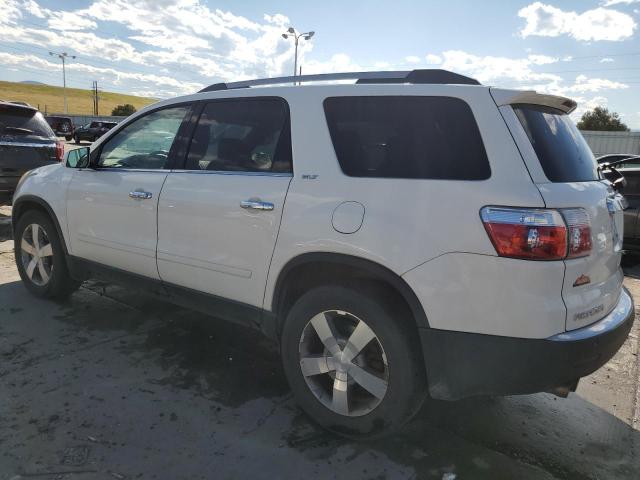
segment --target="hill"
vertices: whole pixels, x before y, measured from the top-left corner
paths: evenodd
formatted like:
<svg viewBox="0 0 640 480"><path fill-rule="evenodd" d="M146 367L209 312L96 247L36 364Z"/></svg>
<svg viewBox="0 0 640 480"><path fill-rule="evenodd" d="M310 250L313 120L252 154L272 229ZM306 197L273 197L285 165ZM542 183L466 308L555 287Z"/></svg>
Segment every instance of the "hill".
<svg viewBox="0 0 640 480"><path fill-rule="evenodd" d="M39 108L42 112L55 113L60 113L64 112L63 88L44 84L38 84L19 82L12 82L0 81L0 100L22 101L27 102L33 106ZM99 114L104 115L110 115L113 108L118 105L129 103L139 109L158 100L154 99L111 92L100 92ZM90 115L93 113L93 99L91 90L67 88L68 114Z"/></svg>

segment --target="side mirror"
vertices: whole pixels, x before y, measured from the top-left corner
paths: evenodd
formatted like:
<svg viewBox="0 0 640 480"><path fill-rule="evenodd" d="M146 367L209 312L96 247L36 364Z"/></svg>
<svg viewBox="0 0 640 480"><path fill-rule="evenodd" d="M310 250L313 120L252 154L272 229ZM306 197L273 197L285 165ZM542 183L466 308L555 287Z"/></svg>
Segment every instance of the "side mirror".
<svg viewBox="0 0 640 480"><path fill-rule="evenodd" d="M81 147L73 150L70 150L67 154L65 163L67 167L72 168L86 168L89 166L90 154L90 147Z"/></svg>

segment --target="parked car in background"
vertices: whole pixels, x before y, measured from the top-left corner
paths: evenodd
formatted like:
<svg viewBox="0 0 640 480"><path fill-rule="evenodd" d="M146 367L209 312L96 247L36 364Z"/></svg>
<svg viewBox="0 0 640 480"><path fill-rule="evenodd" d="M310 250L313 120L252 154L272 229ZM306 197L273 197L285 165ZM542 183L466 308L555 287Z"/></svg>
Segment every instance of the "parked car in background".
<svg viewBox="0 0 640 480"><path fill-rule="evenodd" d="M626 201L626 207L624 211L624 240L623 245L624 249L630 252L640 253L640 155L626 154L610 154L598 158L597 160L604 177L613 182L622 179L618 186L618 190L624 197Z"/></svg>
<svg viewBox="0 0 640 480"><path fill-rule="evenodd" d="M38 167L59 162L63 158L64 150L63 143L59 141L41 113L35 108L7 102L0 102L0 204L10 203L14 191L20 178L25 172Z"/></svg>
<svg viewBox="0 0 640 480"><path fill-rule="evenodd" d="M47 122L51 127L54 132L57 136L64 137L68 141L73 138L74 130L74 126L72 121L70 117L56 116L46 116L45 118Z"/></svg>
<svg viewBox="0 0 640 480"><path fill-rule="evenodd" d="M80 143L82 141L94 142L105 133L117 125L117 122L99 121L95 121L75 129L74 139L76 143Z"/></svg>
<svg viewBox="0 0 640 480"><path fill-rule="evenodd" d="M312 419L332 431L349 437L376 436L398 429L420 409L427 392L435 399L452 400L478 395L504 395L552 392L563 397L576 389L579 379L602 367L625 342L634 320L634 302L624 285L620 266L623 224L622 197L600 176L593 154L570 117L577 102L563 97L482 86L474 79L442 70L415 70L411 72L373 72L272 79L213 85L196 94L159 102L133 114L91 146L70 151L65 164L41 168L21 182L12 211L17 269L28 291L42 298L66 298L88 277L120 282L170 301L261 330L279 344L284 370L296 400ZM358 83L309 86L261 86L348 78Z"/></svg>

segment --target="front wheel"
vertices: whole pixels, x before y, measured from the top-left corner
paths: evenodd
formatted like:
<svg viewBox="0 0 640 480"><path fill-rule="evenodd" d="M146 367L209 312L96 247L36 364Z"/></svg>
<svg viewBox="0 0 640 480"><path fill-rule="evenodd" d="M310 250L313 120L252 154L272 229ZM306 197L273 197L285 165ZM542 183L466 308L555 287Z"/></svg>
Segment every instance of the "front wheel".
<svg viewBox="0 0 640 480"><path fill-rule="evenodd" d="M336 433L352 438L377 437L390 433L400 427L416 413L426 396L426 380L420 347L416 339L415 328L405 307L393 302L384 302L379 294L337 286L322 286L309 291L296 302L287 316L283 330L281 346L284 369L293 392L303 410L320 425Z"/></svg>
<svg viewBox="0 0 640 480"><path fill-rule="evenodd" d="M64 299L79 287L80 283L70 277L66 261L65 254L59 237L51 219L42 212L33 210L25 213L19 220L16 227L14 244L15 248L15 258L19 274L25 286L31 293L44 298Z"/></svg>

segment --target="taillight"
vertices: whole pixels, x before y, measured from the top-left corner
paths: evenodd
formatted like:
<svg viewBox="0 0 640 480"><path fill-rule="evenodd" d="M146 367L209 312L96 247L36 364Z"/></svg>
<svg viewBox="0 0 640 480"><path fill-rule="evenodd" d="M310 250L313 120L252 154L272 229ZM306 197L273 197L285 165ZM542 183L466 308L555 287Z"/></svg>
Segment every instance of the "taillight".
<svg viewBox="0 0 640 480"><path fill-rule="evenodd" d="M486 230L499 256L514 258L534 260L560 260L566 258L575 258L590 255L592 243L589 217L585 209L577 208L556 210L552 209L537 209L502 207L483 207L480 213Z"/></svg>
<svg viewBox="0 0 640 480"><path fill-rule="evenodd" d="M568 230L568 258L574 258L586 256L591 252L592 245L590 224L588 215L585 209L577 208L575 209L563 209L562 213L565 219Z"/></svg>
<svg viewBox="0 0 640 480"><path fill-rule="evenodd" d="M64 158L64 143L61 141L56 141L56 160L61 162Z"/></svg>
<svg viewBox="0 0 640 480"><path fill-rule="evenodd" d="M566 256L567 248L567 231L563 218L557 210L537 209L523 209L500 207L484 207L481 211L481 218L498 255L505 257L535 260L557 260L562 259Z"/></svg>

